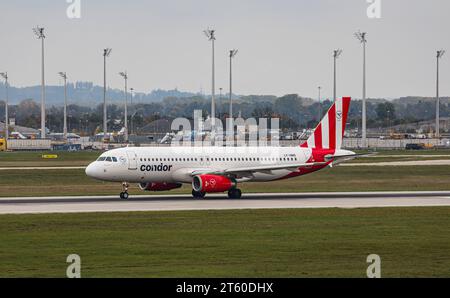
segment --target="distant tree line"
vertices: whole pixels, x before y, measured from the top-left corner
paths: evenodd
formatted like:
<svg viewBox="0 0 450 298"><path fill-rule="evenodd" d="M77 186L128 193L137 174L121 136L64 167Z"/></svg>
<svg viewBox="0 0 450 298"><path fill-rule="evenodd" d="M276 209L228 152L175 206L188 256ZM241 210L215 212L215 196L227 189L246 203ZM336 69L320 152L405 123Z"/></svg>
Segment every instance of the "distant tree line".
<svg viewBox="0 0 450 298"><path fill-rule="evenodd" d="M280 97L270 96L242 96L233 102L233 116L236 117L240 114L243 118L269 118L276 117L280 119L280 127L285 130L297 130L314 127L317 123L321 112L322 117L331 105L331 101L327 99L319 103L309 98L300 97L294 93ZM205 119L209 114L210 100L201 96L181 97L167 97L160 102L140 103L128 107L130 124L130 128L137 132L145 125L162 118L170 119L181 117L192 119L194 110L202 110ZM384 100L367 100L367 126L377 128L434 119L435 115L435 100L424 99L411 101L403 100L388 101ZM68 108L68 127L70 131L88 135L99 132L102 126L103 106L88 107L74 104L70 104ZM9 109L11 118L15 118L17 125L40 128L40 103L27 98L16 105L10 105ZM63 107L53 106L47 109L47 127L54 132L61 132L63 127ZM122 105L112 104L108 106L108 117L109 127L118 131L123 125L124 110ZM357 128L361 126L361 111L362 105L360 100L352 100L348 121L349 128ZM216 105L217 109L216 116L223 120L229 116L229 98L217 98ZM450 117L449 100L443 100L440 107L441 117ZM4 120L4 102L0 101L0 120Z"/></svg>

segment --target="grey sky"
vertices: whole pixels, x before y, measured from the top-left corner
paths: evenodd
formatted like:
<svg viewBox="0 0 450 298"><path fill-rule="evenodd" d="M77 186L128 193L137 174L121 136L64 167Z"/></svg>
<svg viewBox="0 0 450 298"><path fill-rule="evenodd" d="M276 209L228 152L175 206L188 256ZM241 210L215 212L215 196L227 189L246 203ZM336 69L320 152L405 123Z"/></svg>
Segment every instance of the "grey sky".
<svg viewBox="0 0 450 298"><path fill-rule="evenodd" d="M366 11L369 4L364 0L173 0L156 1L81 0L81 19L69 19L66 15L66 0L12 1L1 0L0 9L0 71L8 71L12 85L21 86L37 85L40 81L40 44L30 29L38 24L46 27L46 80L48 84L60 84L57 71L67 71L70 81L81 80L102 84L102 48L110 46L113 50L108 62L109 87L122 88L123 82L118 72L126 69L129 73L129 86L143 92L158 88L169 89L177 87L182 90L210 92L210 45L201 31L209 26L216 29L217 94L219 87L228 88L228 68L227 53L230 48L238 48L239 52L235 59L235 92L241 94L275 94L298 93L305 96L317 97L317 85L323 86L323 96L332 97L332 49L341 47L344 51L338 62L338 95L361 96L361 47L352 34L359 29L368 32L368 97L394 97L412 95L435 96L435 51L440 48L450 49L450 0L382 0L382 19L367 19ZM450 96L450 52L441 61L441 94Z"/></svg>

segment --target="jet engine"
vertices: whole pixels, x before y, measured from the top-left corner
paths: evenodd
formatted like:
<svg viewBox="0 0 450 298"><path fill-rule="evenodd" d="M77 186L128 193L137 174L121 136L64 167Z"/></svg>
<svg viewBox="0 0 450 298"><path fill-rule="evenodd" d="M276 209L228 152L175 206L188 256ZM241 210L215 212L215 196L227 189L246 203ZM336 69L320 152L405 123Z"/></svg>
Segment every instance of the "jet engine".
<svg viewBox="0 0 450 298"><path fill-rule="evenodd" d="M192 182L193 191L207 193L223 192L227 191L236 186L236 181L224 176L208 174L204 174L202 175L198 175L194 176Z"/></svg>
<svg viewBox="0 0 450 298"><path fill-rule="evenodd" d="M179 188L183 185L180 183L169 183L161 182L163 183L153 182L149 182L145 183L140 183L139 186L141 190L148 191L165 191L177 188Z"/></svg>

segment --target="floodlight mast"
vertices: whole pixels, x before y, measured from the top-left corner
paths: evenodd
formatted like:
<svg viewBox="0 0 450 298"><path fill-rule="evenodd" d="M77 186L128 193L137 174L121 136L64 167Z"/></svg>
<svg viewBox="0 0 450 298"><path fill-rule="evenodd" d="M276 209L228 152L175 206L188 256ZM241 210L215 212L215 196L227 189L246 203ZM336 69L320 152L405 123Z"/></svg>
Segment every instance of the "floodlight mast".
<svg viewBox="0 0 450 298"><path fill-rule="evenodd" d="M318 105L319 103L318 112L318 122L320 122L322 118L322 114L321 99L321 91L322 87L320 86L318 86Z"/></svg>
<svg viewBox="0 0 450 298"><path fill-rule="evenodd" d="M337 49L333 51L334 65L334 74L333 93L333 97L334 103L336 100L336 61L342 53L342 51L341 49Z"/></svg>
<svg viewBox="0 0 450 298"><path fill-rule="evenodd" d="M362 102L362 147L365 148L367 147L367 143L366 122L366 45L367 41L366 37L368 33L359 31L354 34L355 36L360 42L363 46L363 81Z"/></svg>
<svg viewBox="0 0 450 298"><path fill-rule="evenodd" d="M6 93L5 106L5 139L8 140L9 136L9 120L8 109L8 105L9 99L8 101L9 96L9 92L8 87L9 89L8 80L8 73L6 72L2 72L0 75L1 76L5 79L5 89ZM7 144L6 145L7 147Z"/></svg>
<svg viewBox="0 0 450 298"><path fill-rule="evenodd" d="M64 108L63 112L64 116L63 123L63 133L64 139L68 140L67 139L67 76L66 72L59 72L58 74L63 78L64 82Z"/></svg>
<svg viewBox="0 0 450 298"><path fill-rule="evenodd" d="M435 137L439 139L440 137L440 111L440 107L439 88L439 61L445 53L445 50L438 50L436 55L436 59L437 63L436 62L437 67L436 84L436 120Z"/></svg>
<svg viewBox="0 0 450 298"><path fill-rule="evenodd" d="M132 111L131 111L130 128L130 133L133 134L133 115L134 107L133 102L134 88L130 88L130 104Z"/></svg>
<svg viewBox="0 0 450 298"><path fill-rule="evenodd" d="M127 85L128 75L126 71L124 72L120 72L119 75L123 77L125 82L125 91L124 89L125 94L125 98L124 117L124 124L125 128L124 135L125 142L129 143L127 142L129 141L128 136L128 117L127 98L128 92Z"/></svg>
<svg viewBox="0 0 450 298"><path fill-rule="evenodd" d="M110 54L112 49L110 48L106 48L103 50L104 66L104 76L103 105L103 141L105 142L110 139L109 138L107 134L107 114L106 95L106 59Z"/></svg>
<svg viewBox="0 0 450 298"><path fill-rule="evenodd" d="M211 103L211 130L213 138L212 142L214 143L215 131L215 54L214 43L216 38L215 37L215 30L211 29L207 29L203 31L205 35L211 43L212 49L212 82Z"/></svg>
<svg viewBox="0 0 450 298"><path fill-rule="evenodd" d="M46 121L45 108L45 80L44 59L44 41L45 39L44 28L38 26L34 28L33 29L34 34L39 38L37 39L41 39L41 138L44 139L46 138L46 129L45 125Z"/></svg>
<svg viewBox="0 0 450 298"><path fill-rule="evenodd" d="M230 66L230 74L229 91L230 109L229 114L229 118L233 118L232 95L232 61L235 56L238 52L238 50L237 49L233 49L229 51L229 55L230 61L229 60Z"/></svg>

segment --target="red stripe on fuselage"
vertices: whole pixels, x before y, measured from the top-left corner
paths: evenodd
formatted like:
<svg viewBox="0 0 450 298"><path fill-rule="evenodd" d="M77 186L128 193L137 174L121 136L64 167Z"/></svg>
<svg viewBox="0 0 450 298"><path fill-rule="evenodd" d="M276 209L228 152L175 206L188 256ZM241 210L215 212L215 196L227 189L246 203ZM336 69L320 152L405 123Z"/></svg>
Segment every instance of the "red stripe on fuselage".
<svg viewBox="0 0 450 298"><path fill-rule="evenodd" d="M309 167L304 167L300 168L295 172L294 172L275 180L279 180L291 178L311 173L322 169L328 166L332 161L331 160L327 162L326 163L326 164L321 165L317 165ZM308 160L307 163L319 162L325 162L325 156L328 155L334 155L335 151L335 149L327 149L313 148L312 151L311 156Z"/></svg>

